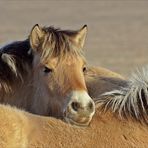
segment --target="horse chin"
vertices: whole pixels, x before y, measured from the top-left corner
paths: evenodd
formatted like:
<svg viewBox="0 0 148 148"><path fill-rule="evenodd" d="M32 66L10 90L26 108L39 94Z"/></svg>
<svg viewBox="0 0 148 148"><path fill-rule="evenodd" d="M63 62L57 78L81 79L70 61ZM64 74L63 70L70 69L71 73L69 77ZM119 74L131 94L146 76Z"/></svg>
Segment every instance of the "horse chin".
<svg viewBox="0 0 148 148"><path fill-rule="evenodd" d="M75 126L79 126L80 128L80 126L83 127L87 127L88 126L90 122L83 123L77 122L72 119L68 118L64 117L66 118L64 118L66 122L70 124Z"/></svg>
<svg viewBox="0 0 148 148"><path fill-rule="evenodd" d="M64 118L65 122L66 122L72 125L78 126L85 127L89 125L92 118L89 117L85 118L85 117L77 119L74 119L70 117L66 116L64 116Z"/></svg>

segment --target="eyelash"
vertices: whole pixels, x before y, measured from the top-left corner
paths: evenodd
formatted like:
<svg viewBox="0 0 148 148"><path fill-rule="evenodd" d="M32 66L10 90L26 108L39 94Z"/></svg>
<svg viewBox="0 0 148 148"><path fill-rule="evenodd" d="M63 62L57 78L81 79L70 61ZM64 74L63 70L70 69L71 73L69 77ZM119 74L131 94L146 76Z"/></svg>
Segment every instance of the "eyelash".
<svg viewBox="0 0 148 148"><path fill-rule="evenodd" d="M49 73L53 71L52 69L45 66L44 69L44 73ZM83 67L83 72L84 72L88 69L86 67Z"/></svg>
<svg viewBox="0 0 148 148"><path fill-rule="evenodd" d="M45 66L44 69L44 73L49 73L53 71L53 70Z"/></svg>
<svg viewBox="0 0 148 148"><path fill-rule="evenodd" d="M83 67L83 72L84 72L88 69L86 67Z"/></svg>

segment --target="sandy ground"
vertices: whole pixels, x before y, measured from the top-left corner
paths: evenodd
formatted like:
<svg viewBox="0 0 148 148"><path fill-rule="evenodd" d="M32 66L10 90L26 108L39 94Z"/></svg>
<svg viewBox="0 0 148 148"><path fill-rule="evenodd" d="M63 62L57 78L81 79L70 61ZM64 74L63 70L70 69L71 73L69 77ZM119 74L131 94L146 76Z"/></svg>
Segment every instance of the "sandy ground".
<svg viewBox="0 0 148 148"><path fill-rule="evenodd" d="M44 1L26 0L19 1L4 0L0 0L0 43L1 45L14 40L21 40L27 37L33 25L37 23L43 25L49 26L50 25L66 29L78 29L85 24L87 24L89 28L88 36L85 47L86 53L87 58L90 64L95 65L102 66L110 69L120 73L127 76L129 75L131 71L137 67L148 64L148 1L134 0L108 0L101 1L93 0L89 1L85 0L74 0L76 1L68 0L49 0Z"/></svg>

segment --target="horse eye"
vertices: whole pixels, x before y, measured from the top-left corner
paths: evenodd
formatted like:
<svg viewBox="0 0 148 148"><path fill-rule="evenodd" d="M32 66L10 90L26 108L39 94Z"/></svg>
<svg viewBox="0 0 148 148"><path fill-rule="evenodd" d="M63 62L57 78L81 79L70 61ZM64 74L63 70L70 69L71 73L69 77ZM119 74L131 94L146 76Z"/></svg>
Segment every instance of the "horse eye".
<svg viewBox="0 0 148 148"><path fill-rule="evenodd" d="M87 71L86 70L86 67L83 67L83 72Z"/></svg>
<svg viewBox="0 0 148 148"><path fill-rule="evenodd" d="M52 72L52 69L48 68L49 67L44 67L44 71L45 73L49 73Z"/></svg>

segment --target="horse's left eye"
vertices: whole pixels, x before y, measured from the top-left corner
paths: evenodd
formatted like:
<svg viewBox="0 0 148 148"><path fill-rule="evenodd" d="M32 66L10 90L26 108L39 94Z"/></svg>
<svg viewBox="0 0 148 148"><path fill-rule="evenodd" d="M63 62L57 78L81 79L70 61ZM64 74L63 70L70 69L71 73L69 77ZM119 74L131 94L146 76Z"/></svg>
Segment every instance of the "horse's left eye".
<svg viewBox="0 0 148 148"><path fill-rule="evenodd" d="M48 73L52 72L52 69L47 67L44 67L44 73Z"/></svg>
<svg viewBox="0 0 148 148"><path fill-rule="evenodd" d="M86 70L86 67L83 67L83 72L87 71Z"/></svg>

